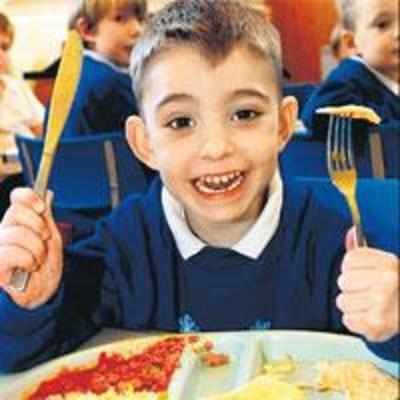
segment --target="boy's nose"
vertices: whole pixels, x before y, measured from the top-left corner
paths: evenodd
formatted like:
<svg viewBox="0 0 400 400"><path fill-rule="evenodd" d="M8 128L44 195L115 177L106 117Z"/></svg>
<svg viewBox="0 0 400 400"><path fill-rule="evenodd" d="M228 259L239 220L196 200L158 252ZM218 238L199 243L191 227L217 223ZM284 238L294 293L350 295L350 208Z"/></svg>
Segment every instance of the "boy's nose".
<svg viewBox="0 0 400 400"><path fill-rule="evenodd" d="M130 35L130 36L135 37L139 36L142 32L143 28L143 23L139 22L136 18L133 18L131 22L129 23L127 28Z"/></svg>
<svg viewBox="0 0 400 400"><path fill-rule="evenodd" d="M234 147L232 142L227 132L217 132L214 130L210 130L203 138L203 142L200 155L202 158L215 160L223 158L227 156L233 152Z"/></svg>

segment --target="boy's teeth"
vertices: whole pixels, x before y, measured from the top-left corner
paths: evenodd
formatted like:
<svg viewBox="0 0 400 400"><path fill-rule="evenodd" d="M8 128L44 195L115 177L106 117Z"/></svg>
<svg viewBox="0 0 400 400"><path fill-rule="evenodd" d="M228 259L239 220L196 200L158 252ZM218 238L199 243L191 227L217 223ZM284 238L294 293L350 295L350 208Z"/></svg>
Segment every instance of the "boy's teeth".
<svg viewBox="0 0 400 400"><path fill-rule="evenodd" d="M195 181L195 185L199 191L206 193L221 193L226 191L230 191L234 189L242 183L244 176L240 171L236 171L228 174L222 175L207 175L201 177Z"/></svg>

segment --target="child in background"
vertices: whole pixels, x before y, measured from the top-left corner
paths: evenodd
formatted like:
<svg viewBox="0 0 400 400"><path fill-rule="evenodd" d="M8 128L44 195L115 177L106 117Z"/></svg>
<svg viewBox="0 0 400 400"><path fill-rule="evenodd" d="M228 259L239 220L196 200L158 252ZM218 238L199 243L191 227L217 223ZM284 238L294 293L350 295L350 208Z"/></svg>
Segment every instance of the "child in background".
<svg viewBox="0 0 400 400"><path fill-rule="evenodd" d="M63 136L66 137L123 131L126 119L130 115L137 112L137 108L135 98L131 88L132 84L128 73L129 59L131 51L142 29L146 14L146 0L81 0L79 7L71 18L72 23L80 34L86 47L80 83L77 92L71 111L64 128Z"/></svg>
<svg viewBox="0 0 400 400"><path fill-rule="evenodd" d="M382 119L382 125L391 125L392 129L400 129L400 97L399 92L400 70L400 31L399 23L400 19L398 3L392 0L341 0L342 25L346 32L346 44L350 51L352 46L357 55L343 60L332 72L309 99L304 108L301 116L304 123L316 136L326 136L327 119L315 113L318 108L330 105L338 105L353 104L366 106L372 108Z"/></svg>
<svg viewBox="0 0 400 400"><path fill-rule="evenodd" d="M349 228L348 222L318 205L312 193L292 183L282 183L278 167L278 156L290 138L296 116L296 100L281 95L282 73L280 42L277 31L257 13L232 0L179 0L164 8L152 19L133 51L131 72L141 115L129 117L126 134L131 147L139 159L160 173L146 195L130 197L110 216L99 223L93 236L68 248L64 258L60 238L49 208L50 196L46 205L28 188L17 189L12 196L12 203L0 226L0 370L22 369L74 349L104 326L127 329L174 331L220 331L259 328L294 329L340 332L352 331L365 337L368 345L381 356L395 359L398 341L398 257L373 248L356 248L352 242L354 231L349 231L345 251L344 238ZM15 291L7 284L16 265L33 273L24 293Z"/></svg>
<svg viewBox="0 0 400 400"><path fill-rule="evenodd" d="M10 68L9 52L14 40L14 28L11 22L5 14L0 13L0 130L10 133L17 134L15 133L39 136L43 133L44 107L36 98L25 82L11 73Z"/></svg>

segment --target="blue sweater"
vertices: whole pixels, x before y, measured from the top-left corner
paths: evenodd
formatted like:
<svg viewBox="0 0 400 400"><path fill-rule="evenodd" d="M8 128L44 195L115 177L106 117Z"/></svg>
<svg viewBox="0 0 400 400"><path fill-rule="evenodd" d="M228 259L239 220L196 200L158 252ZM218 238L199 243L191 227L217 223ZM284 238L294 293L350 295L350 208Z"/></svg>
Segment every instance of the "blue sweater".
<svg viewBox="0 0 400 400"><path fill-rule="evenodd" d="M400 96L395 94L380 81L362 62L352 59L345 59L333 70L327 78L311 95L308 99L302 111L301 117L306 126L316 134L321 133L320 124L324 117L315 113L317 108L331 105L336 106L348 104L353 104L366 106L372 108L382 119L383 124L390 123L394 121L400 121Z"/></svg>
<svg viewBox="0 0 400 400"><path fill-rule="evenodd" d="M83 60L81 76L74 101L63 131L63 137L70 137L118 131L124 131L124 126L126 118L131 115L137 113L137 107L132 88L130 76L106 63L96 59L86 54Z"/></svg>
<svg viewBox="0 0 400 400"><path fill-rule="evenodd" d="M0 290L0 370L20 370L72 350L103 327L143 330L186 331L206 330L219 331L263 328L282 329L306 329L320 331L345 332L335 301L338 290L336 283L344 250L343 245L344 235L349 226L341 217L319 206L311 192L292 185L286 185L281 222L275 235L259 257L254 260L228 249L207 247L187 260L182 259L163 213L161 203L161 183L157 178L146 195L129 198L108 218L100 222L94 236L75 245L67 254L62 284L56 295L45 305L31 311L19 308ZM394 340L373 347L381 356L394 357Z"/></svg>

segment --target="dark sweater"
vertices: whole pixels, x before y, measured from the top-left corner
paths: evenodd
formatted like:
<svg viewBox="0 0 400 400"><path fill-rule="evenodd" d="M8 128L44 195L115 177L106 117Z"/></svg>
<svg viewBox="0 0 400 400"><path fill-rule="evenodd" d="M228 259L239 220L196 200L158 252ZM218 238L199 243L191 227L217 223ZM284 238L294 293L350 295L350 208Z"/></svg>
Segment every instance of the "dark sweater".
<svg viewBox="0 0 400 400"><path fill-rule="evenodd" d="M109 218L100 222L94 236L77 244L69 250L62 284L59 291L49 303L32 311L24 310L13 304L5 293L0 294L0 370L16 370L25 368L74 349L103 327L143 330L186 331L191 330L208 330L217 331L259 328L286 329L306 329L318 331L345 332L335 301L338 290L336 281L344 251L343 244L344 236L349 224L336 214L320 207L311 193L291 184L285 187L283 210L277 232L258 258L254 260L228 249L207 247L187 260L182 259L166 221L161 204L161 183L157 178L145 197L129 197ZM378 353L386 357L395 357L392 343L388 342L375 348Z"/></svg>
<svg viewBox="0 0 400 400"><path fill-rule="evenodd" d="M373 109L382 119L382 124L391 123L394 121L400 121L400 96L395 94L388 88L360 61L353 59L345 59L334 69L323 83L313 92L304 106L301 117L306 126L313 131L314 134L324 134L325 130L321 128L321 123L325 124L324 117L314 113L318 108L328 106L336 106L350 104L362 105Z"/></svg>
<svg viewBox="0 0 400 400"><path fill-rule="evenodd" d="M96 59L86 54L83 61L81 76L76 95L73 103L63 131L63 137L73 137L86 135L119 131L123 132L126 119L129 116L137 113L137 107L132 88L130 76L106 63Z"/></svg>

